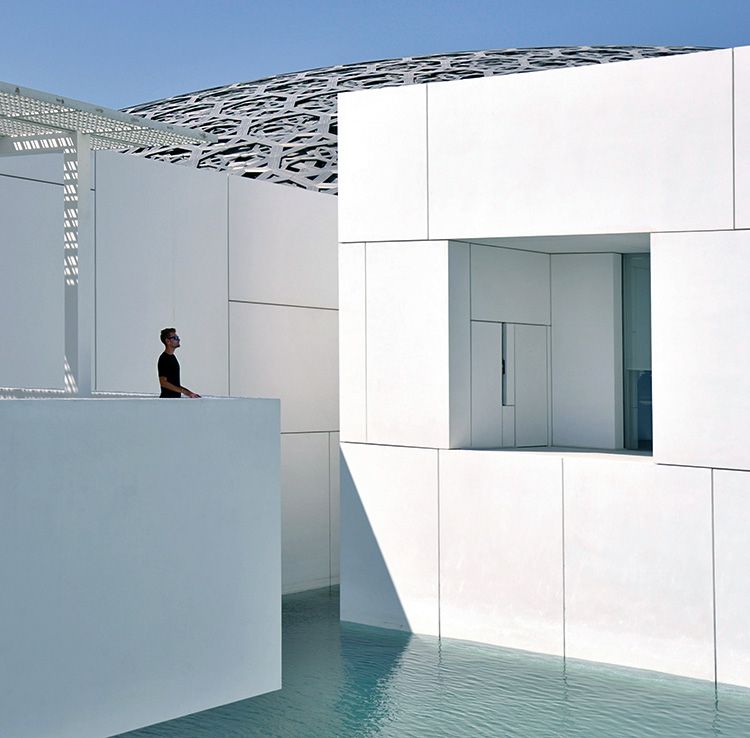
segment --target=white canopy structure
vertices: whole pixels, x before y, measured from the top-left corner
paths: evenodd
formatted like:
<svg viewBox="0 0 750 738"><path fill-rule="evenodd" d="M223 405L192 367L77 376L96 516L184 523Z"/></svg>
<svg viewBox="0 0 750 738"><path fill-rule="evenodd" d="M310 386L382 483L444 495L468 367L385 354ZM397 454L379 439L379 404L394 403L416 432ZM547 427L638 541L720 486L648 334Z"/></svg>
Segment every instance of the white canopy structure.
<svg viewBox="0 0 750 738"><path fill-rule="evenodd" d="M217 142L216 136L196 130L146 119L141 117L34 90L0 82L0 150L3 154L12 153L24 153L55 148L54 139L62 134L78 133L91 136L90 149L117 149L132 146L154 147Z"/></svg>
<svg viewBox="0 0 750 738"><path fill-rule="evenodd" d="M59 153L63 155L64 175L64 204L65 352L65 386L67 394L88 397L92 391L94 318L94 263L91 206L91 150L134 147L157 147L216 142L216 136L196 130L159 122L34 90L0 82L0 156Z"/></svg>

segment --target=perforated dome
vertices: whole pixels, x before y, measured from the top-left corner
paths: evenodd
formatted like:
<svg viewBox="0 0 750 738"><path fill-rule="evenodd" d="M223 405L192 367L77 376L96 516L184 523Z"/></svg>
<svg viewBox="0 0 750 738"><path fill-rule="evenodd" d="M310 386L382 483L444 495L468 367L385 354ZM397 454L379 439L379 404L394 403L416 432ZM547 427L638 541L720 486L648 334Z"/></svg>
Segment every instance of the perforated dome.
<svg viewBox="0 0 750 738"><path fill-rule="evenodd" d="M241 176L335 194L337 189L337 93L358 89L404 85L607 63L703 51L703 47L577 46L464 52L384 60L337 66L281 75L204 90L131 107L124 111L153 119L199 129L216 135L219 142L150 149L130 149L133 153L194 167L217 169Z"/></svg>

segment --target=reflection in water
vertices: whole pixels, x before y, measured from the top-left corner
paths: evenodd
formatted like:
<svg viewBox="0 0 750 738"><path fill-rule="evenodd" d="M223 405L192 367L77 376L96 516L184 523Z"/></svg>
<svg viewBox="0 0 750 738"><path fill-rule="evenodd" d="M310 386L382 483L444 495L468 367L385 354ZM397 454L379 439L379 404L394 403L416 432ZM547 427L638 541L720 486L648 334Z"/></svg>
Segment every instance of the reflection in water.
<svg viewBox="0 0 750 738"><path fill-rule="evenodd" d="M338 591L329 589L285 597L283 612L283 690L126 734L128 738L374 738L499 738L746 738L750 733L750 690L720 686L717 692L711 683L610 666L568 660L483 645L338 623Z"/></svg>
<svg viewBox="0 0 750 738"><path fill-rule="evenodd" d="M397 701L389 688L393 678L403 667L403 654L413 636L404 632L371 628L344 622L341 626L340 647L344 669L344 678L340 684L336 711L346 718L346 731L337 735L375 736L380 734L381 727L391 721L397 711ZM352 685L357 685L356 689L351 689Z"/></svg>

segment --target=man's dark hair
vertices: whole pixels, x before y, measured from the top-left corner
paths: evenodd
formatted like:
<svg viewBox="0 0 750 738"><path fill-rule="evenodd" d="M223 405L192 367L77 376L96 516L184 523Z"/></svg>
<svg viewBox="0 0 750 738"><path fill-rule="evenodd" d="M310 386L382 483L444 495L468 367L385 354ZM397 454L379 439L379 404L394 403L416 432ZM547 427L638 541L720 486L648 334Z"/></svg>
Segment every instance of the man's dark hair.
<svg viewBox="0 0 750 738"><path fill-rule="evenodd" d="M166 346L166 342L171 333L176 333L176 328L163 328L160 333L160 339L162 343Z"/></svg>

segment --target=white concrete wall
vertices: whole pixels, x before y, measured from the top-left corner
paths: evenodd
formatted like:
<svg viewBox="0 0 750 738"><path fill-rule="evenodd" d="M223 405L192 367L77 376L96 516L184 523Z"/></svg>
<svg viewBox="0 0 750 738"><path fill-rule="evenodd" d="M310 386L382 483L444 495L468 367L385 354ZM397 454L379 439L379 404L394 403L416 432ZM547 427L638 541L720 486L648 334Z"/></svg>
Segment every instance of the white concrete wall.
<svg viewBox="0 0 750 738"><path fill-rule="evenodd" d="M371 91L359 91L338 96L339 241L343 242L430 239L428 228L429 214L427 192L427 85L414 85L401 87L386 87Z"/></svg>
<svg viewBox="0 0 750 738"><path fill-rule="evenodd" d="M341 241L490 238L499 236L647 232L659 230L732 228L733 222L732 192L733 182L733 50L723 50L613 64L350 93L340 96ZM737 78L741 83L747 76L746 52L739 51Z"/></svg>
<svg viewBox="0 0 750 738"><path fill-rule="evenodd" d="M281 397L283 592L293 592L338 582L338 415L338 298L336 226L337 202L335 197L229 176L228 183L229 323L229 390L232 395Z"/></svg>
<svg viewBox="0 0 750 738"><path fill-rule="evenodd" d="M623 447L622 290L621 258L619 254L555 254L551 256L552 334L552 445L595 448L617 449Z"/></svg>
<svg viewBox="0 0 750 738"><path fill-rule="evenodd" d="M472 244L471 249L471 320L550 325L551 320L550 303L550 254Z"/></svg>
<svg viewBox="0 0 750 738"><path fill-rule="evenodd" d="M207 172L110 152L99 152L96 157L96 373L98 390L137 392L159 392L156 361L163 348L158 335L163 327L176 326L183 342L179 352L182 383L200 394L228 395L227 274L227 176L220 173Z"/></svg>
<svg viewBox="0 0 750 738"><path fill-rule="evenodd" d="M750 231L656 234L652 238L651 272L652 278L652 330L654 457L656 462L750 470L750 385L747 378L750 361L750 293L747 288L750 278Z"/></svg>
<svg viewBox="0 0 750 738"><path fill-rule="evenodd" d="M745 614L749 597L744 574L750 436L748 258L750 225L750 48L573 69L427 85L422 89L359 92L341 97L340 273L342 301L342 416L345 495L342 500L342 618L434 633L435 606L440 633L750 686L750 643ZM435 287L433 247L471 241L470 317L477 340L503 322L551 326L552 444L613 449L623 446L621 253L646 251L651 240L654 455L444 450L446 412L429 413L451 394L435 350L446 338L434 325L449 298L449 286ZM472 364L473 378L488 396L499 388ZM504 427L484 422L477 435L504 437ZM495 407L475 396L473 410ZM440 458L437 480L431 467L432 452ZM430 565L438 550L437 586ZM492 245L541 252L529 255ZM420 423L442 431L422 434ZM381 156L387 145L396 156Z"/></svg>
<svg viewBox="0 0 750 738"><path fill-rule="evenodd" d="M732 227L732 50L719 51L609 65L596 65L523 75L512 75L430 85L428 90L430 238L623 232ZM460 140L471 141L471 147L455 145Z"/></svg>
<svg viewBox="0 0 750 738"><path fill-rule="evenodd" d="M4 175L61 185L63 184L63 154L44 154L0 156L0 176Z"/></svg>
<svg viewBox="0 0 750 738"><path fill-rule="evenodd" d="M163 347L157 337L162 328L175 325L184 340L179 353L184 384L202 395L240 395L281 397L283 432L308 434L283 444L285 533L284 590L293 591L338 581L338 474L329 475L339 456L330 449L338 437L337 352L336 198L290 188L108 152L98 152L95 165L97 390L157 393L156 360ZM63 388L62 156L0 157L0 220L5 269L0 269L0 306L15 319L1 328L0 386ZM316 506L310 522L292 512ZM305 445L300 457L291 451L295 441ZM44 351L32 337L43 329ZM306 464L311 461L317 473L306 477ZM325 555L318 550L321 541L327 541ZM308 452L312 447L319 451L313 461Z"/></svg>
<svg viewBox="0 0 750 738"><path fill-rule="evenodd" d="M440 450L341 444L347 468L342 495L342 619L435 634L438 621L440 635L714 680L714 657L719 681L750 686L750 644L745 614L750 594L745 574L748 550L743 524L748 512L749 473L655 465L650 457L589 452ZM714 644L714 596L716 600L717 639ZM716 584L712 574L714 545L716 552ZM430 618L417 617L428 603ZM439 457L439 472L435 471L435 452Z"/></svg>
<svg viewBox="0 0 750 738"><path fill-rule="evenodd" d="M337 312L333 310L317 310L281 305L269 305L231 301L230 306L230 383L232 395L241 396L281 397L282 401L282 432L334 431L338 429L337 362Z"/></svg>
<svg viewBox="0 0 750 738"><path fill-rule="evenodd" d="M339 279L339 385L340 425L342 440L354 442L367 442L367 395L366 350L367 338L366 315L366 267L365 258L366 244L340 244L338 269Z"/></svg>
<svg viewBox="0 0 750 738"><path fill-rule="evenodd" d="M519 453L456 451L440 454L440 523L438 532L440 551L440 612L441 634L446 637L504 644L527 650L555 654L563 654L563 579L562 466L560 458L552 455L542 457Z"/></svg>
<svg viewBox="0 0 750 738"><path fill-rule="evenodd" d="M366 345L367 441L375 443L444 447L466 444L470 438L470 331L469 308L469 245L444 242L412 242L366 244Z"/></svg>
<svg viewBox="0 0 750 738"><path fill-rule="evenodd" d="M715 529L715 574L717 666L718 681L748 685L750 681L750 626L747 615L750 604L750 583L747 576L747 565L750 555L750 538L747 534L747 522L750 517L750 473L716 470L713 473L713 482Z"/></svg>
<svg viewBox="0 0 750 738"><path fill-rule="evenodd" d="M711 483L711 470L660 466L647 458L627 457L599 460L581 457L564 460L566 654L573 657L669 672L707 680L714 679ZM750 684L750 669L742 683Z"/></svg>
<svg viewBox="0 0 750 738"><path fill-rule="evenodd" d="M63 267L63 201L62 186L53 183L0 174L0 316L0 387L64 388L64 296ZM32 166L35 156L24 156L0 161L14 163L15 167L5 166L5 170L23 171L23 165ZM54 163L58 164L62 175L62 157L54 157Z"/></svg>
<svg viewBox="0 0 750 738"><path fill-rule="evenodd" d="M438 527L438 455L436 450L342 443L341 492L341 620L435 635L439 635Z"/></svg>
<svg viewBox="0 0 750 738"><path fill-rule="evenodd" d="M268 183L239 177L228 177L229 235L229 282L230 300L318 308L337 309L337 268L336 233L337 199L306 190L279 186L270 187Z"/></svg>
<svg viewBox="0 0 750 738"><path fill-rule="evenodd" d="M17 738L101 738L276 689L281 686L279 401L275 400L207 400L171 403L155 399L67 400L11 400L0 402L0 653L0 733Z"/></svg>
<svg viewBox="0 0 750 738"><path fill-rule="evenodd" d="M282 567L284 592L292 592L326 586L339 581L339 531L338 508L339 500L338 433L286 433L281 435L282 473Z"/></svg>

